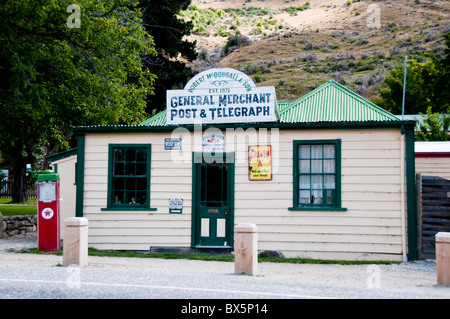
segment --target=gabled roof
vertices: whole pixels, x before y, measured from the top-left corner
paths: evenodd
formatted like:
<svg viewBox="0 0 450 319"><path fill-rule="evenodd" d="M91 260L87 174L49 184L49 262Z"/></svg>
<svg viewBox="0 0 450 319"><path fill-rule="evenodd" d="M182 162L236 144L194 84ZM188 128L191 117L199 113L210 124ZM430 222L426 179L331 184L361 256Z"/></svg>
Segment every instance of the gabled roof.
<svg viewBox="0 0 450 319"><path fill-rule="evenodd" d="M279 123L319 123L340 122L344 123L349 122L374 122L401 121L397 117L348 89L335 81L331 80L326 83L293 102L278 102L278 107ZM166 126L166 111L163 111L141 123L142 126Z"/></svg>
<svg viewBox="0 0 450 319"><path fill-rule="evenodd" d="M77 148L74 148L69 150L60 152L55 154L49 155L46 156L46 160L48 164L50 164L57 161L73 156L77 155Z"/></svg>
<svg viewBox="0 0 450 319"><path fill-rule="evenodd" d="M317 88L296 101L291 103L279 110L279 121L283 123L303 123L336 122L358 122L381 121L399 121L399 119L392 114L360 96L335 81L331 80Z"/></svg>
<svg viewBox="0 0 450 319"><path fill-rule="evenodd" d="M153 116L139 124L139 125L144 126L166 126L166 118L167 110L165 110Z"/></svg>

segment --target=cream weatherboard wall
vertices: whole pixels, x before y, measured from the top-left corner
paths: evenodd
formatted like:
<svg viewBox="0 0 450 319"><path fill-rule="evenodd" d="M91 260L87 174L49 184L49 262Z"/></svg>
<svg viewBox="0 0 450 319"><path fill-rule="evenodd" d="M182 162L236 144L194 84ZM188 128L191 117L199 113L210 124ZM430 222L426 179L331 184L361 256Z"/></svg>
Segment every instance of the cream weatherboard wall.
<svg viewBox="0 0 450 319"><path fill-rule="evenodd" d="M83 214L89 221L89 245L100 249L135 250L147 250L152 246L190 246L191 224L190 212L192 179L191 174L192 170L191 163L181 163L173 164L170 151L164 151L164 139L168 134L100 134L86 135L85 142L84 208ZM158 209L155 211L100 211L107 206L108 168L108 144L152 144L151 165L150 207ZM184 198L184 207L183 214L169 214L168 203L170 197Z"/></svg>
<svg viewBox="0 0 450 319"><path fill-rule="evenodd" d="M76 197L75 174L75 170L76 156L70 156L51 162L51 164L60 177L60 238L64 241L65 233L65 227L64 222L67 218L71 217L75 217Z"/></svg>
<svg viewBox="0 0 450 319"><path fill-rule="evenodd" d="M404 135L397 129L284 130L272 129L240 129L224 130L227 152L235 152L235 198L234 223L255 223L258 227L259 250L278 250L290 257L303 257L329 259L402 260L406 253L405 162L404 145ZM182 130L175 135L167 132L155 133L85 134L83 216L89 219L89 245L101 249L118 249L147 250L152 246L180 246L187 247L191 245L192 161L192 152L201 152L201 134ZM341 183L342 205L347 211L295 211L287 209L293 206L293 140L324 140L341 139ZM108 169L108 144L151 144L151 169L150 206L156 211L106 211L101 209L107 207ZM273 177L271 181L249 181L248 174L247 146L272 144ZM164 138L177 137L181 134L183 142L183 153L164 150ZM168 203L171 197L183 198L183 214L169 214Z"/></svg>
<svg viewBox="0 0 450 319"><path fill-rule="evenodd" d="M437 176L446 179L450 179L450 157L435 157L432 156L428 157L416 157L415 160L416 172L424 176Z"/></svg>

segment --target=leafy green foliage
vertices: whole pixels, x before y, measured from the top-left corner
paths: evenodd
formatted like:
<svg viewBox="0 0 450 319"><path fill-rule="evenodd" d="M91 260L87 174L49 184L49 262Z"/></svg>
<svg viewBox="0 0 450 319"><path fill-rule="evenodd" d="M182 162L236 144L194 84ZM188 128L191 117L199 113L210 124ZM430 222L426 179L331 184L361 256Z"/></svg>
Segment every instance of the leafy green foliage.
<svg viewBox="0 0 450 319"><path fill-rule="evenodd" d="M193 26L193 34L197 35L208 36L210 33L221 36L226 37L232 34L231 30L237 30L240 25L247 24L255 27L252 34L265 34L263 30L271 30L273 31L284 28L278 20L272 18L276 14L286 12L293 16L297 15L299 12L304 11L310 8L310 3L306 2L303 6L291 6L277 10L261 7L244 7L237 9L218 9L208 8L202 9L194 5L191 5L180 12L180 16L185 20L191 22Z"/></svg>
<svg viewBox="0 0 450 319"><path fill-rule="evenodd" d="M291 15L293 16L297 15L299 11L303 11L306 10L310 7L310 3L308 2L307 2L302 6L290 6L286 8L282 9Z"/></svg>
<svg viewBox="0 0 450 319"><path fill-rule="evenodd" d="M445 113L450 113L450 45L450 32L447 32L444 37L447 48L443 58L439 58L432 54L426 54L427 61L422 63L415 59L408 60L408 64L406 80L405 114L417 114L420 112L425 113L430 107L432 112ZM403 86L403 80L404 76L403 65L399 65L391 71L390 75L386 77L385 81L386 87L379 90L382 99L379 104L384 108L395 114L401 114L402 110Z"/></svg>
<svg viewBox="0 0 450 319"><path fill-rule="evenodd" d="M251 44L251 40L248 37L244 36L237 30L234 35L230 35L228 38L226 45L224 47L223 51L225 55L229 54L236 49Z"/></svg>
<svg viewBox="0 0 450 319"><path fill-rule="evenodd" d="M447 141L450 137L448 133L450 126L450 118L447 113L450 113L450 32L443 34L446 47L443 58L439 58L432 54L424 54L429 59L423 63L415 59L409 60L407 66L405 103L405 114L421 114L426 113L428 116L420 126L415 138L419 141ZM396 114L402 114L403 85L404 73L403 66L399 65L391 71L390 75L385 80L386 87L379 90L383 100L378 104L386 109Z"/></svg>
<svg viewBox="0 0 450 319"><path fill-rule="evenodd" d="M427 111L428 117L424 121L422 125L419 125L419 129L420 131L416 133L416 141L446 141L450 140L450 134L448 133L450 128L450 116L445 114L433 113L431 111L431 107L429 107Z"/></svg>
<svg viewBox="0 0 450 319"><path fill-rule="evenodd" d="M42 147L46 144L63 150L74 144L70 139L71 126L99 124L127 124L138 123L145 118L146 96L152 93L151 87L156 77L142 66L141 56L156 54L153 40L143 28L140 11L133 0L111 0L105 1L39 0L28 2L17 0L5 0L0 7L0 111L2 118L0 125L0 151L3 157L14 169L14 175L25 178L25 163L34 163L43 154ZM72 2L80 6L79 28L69 28L71 12L66 10ZM25 185L16 184L16 190ZM20 200L13 196L13 201Z"/></svg>
<svg viewBox="0 0 450 319"><path fill-rule="evenodd" d="M139 5L143 13L142 19L146 30L154 39L156 45L154 49L158 52L157 56L151 55L144 56L143 61L144 65L159 78L154 85L154 95L147 96L147 111L149 114L153 110L161 111L165 109L166 99L166 90L182 88L189 80L193 75L192 70L186 65L188 61L193 61L197 56L195 48L196 43L186 40L184 37L190 35L194 24L185 21L178 16L179 11L187 9L190 4L191 0L154 1L146 0L140 0Z"/></svg>

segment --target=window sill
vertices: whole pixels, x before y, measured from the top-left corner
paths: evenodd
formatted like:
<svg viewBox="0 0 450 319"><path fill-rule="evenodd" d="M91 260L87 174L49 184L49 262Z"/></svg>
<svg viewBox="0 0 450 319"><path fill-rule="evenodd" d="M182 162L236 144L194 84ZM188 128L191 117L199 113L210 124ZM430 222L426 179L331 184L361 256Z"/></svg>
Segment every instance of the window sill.
<svg viewBox="0 0 450 319"><path fill-rule="evenodd" d="M288 210L291 211L347 211L347 208L331 207L289 207Z"/></svg>
<svg viewBox="0 0 450 319"><path fill-rule="evenodd" d="M136 207L116 207L112 208L112 207L110 208L101 208L101 211L155 211L158 209L156 208Z"/></svg>

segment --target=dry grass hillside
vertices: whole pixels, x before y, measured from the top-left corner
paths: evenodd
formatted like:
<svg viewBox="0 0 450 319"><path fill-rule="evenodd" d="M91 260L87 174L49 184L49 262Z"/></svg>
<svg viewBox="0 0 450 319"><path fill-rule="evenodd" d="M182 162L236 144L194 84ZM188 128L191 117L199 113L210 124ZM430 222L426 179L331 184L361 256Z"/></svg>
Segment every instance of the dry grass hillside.
<svg viewBox="0 0 450 319"><path fill-rule="evenodd" d="M194 22L194 34L191 39L196 40L199 57L191 66L197 71L212 67L230 67L242 70L251 76L261 86L276 86L278 100L290 101L294 100L327 81L333 79L345 85L370 100L377 98L377 86L383 85L384 79L388 71L403 61L406 54L411 58L424 59L423 52L431 52L439 56L443 54L442 34L450 30L450 1L410 0L373 1L341 0L246 0L215 1L211 0L194 0L190 8L181 14L183 18Z"/></svg>

